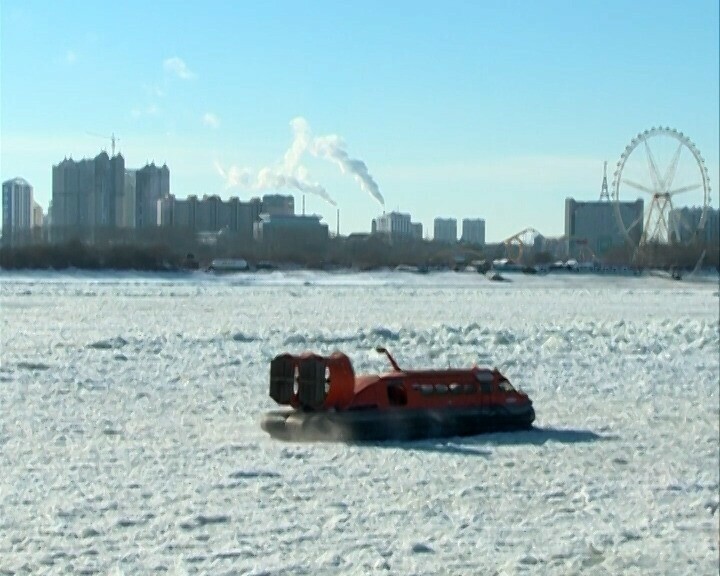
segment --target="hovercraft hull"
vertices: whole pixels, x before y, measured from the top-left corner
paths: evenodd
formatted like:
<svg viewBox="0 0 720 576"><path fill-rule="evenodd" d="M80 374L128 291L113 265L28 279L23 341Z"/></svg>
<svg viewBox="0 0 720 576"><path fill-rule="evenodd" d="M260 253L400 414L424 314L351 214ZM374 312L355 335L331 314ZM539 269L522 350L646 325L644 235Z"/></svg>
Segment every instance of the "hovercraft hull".
<svg viewBox="0 0 720 576"><path fill-rule="evenodd" d="M523 430L530 428L535 418L535 412L531 406L505 406L467 408L429 409L357 410L330 412L296 411L272 411L264 414L260 426L274 438L289 441L345 441L358 442L396 440L411 440L474 435L493 432Z"/></svg>

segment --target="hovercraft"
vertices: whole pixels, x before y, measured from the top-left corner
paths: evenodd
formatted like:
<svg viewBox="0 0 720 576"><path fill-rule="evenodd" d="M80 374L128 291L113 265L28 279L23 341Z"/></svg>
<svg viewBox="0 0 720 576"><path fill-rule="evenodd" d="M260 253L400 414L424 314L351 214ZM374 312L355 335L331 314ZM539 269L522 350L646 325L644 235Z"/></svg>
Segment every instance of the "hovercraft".
<svg viewBox="0 0 720 576"><path fill-rule="evenodd" d="M472 435L489 432L529 429L536 416L528 395L515 389L497 369L481 368L437 370L402 370L387 349L378 347L377 352L386 354L392 368L390 372L370 375L355 375L350 358L338 351L327 357L307 352L300 355L280 354L270 362L270 397L278 404L289 408L267 412L262 418L261 427L274 438L292 441L359 441L405 440Z"/></svg>

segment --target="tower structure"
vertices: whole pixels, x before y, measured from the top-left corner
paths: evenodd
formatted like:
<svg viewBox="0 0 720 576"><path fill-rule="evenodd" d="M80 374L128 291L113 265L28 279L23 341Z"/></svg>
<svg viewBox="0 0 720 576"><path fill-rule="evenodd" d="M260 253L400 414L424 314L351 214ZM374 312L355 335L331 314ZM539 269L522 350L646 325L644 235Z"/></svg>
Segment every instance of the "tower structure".
<svg viewBox="0 0 720 576"><path fill-rule="evenodd" d="M609 202L610 200L608 188L607 177L607 161L604 161L604 167L603 178L601 188L600 201L604 200Z"/></svg>
<svg viewBox="0 0 720 576"><path fill-rule="evenodd" d="M116 137L114 133L110 136L102 135L91 132L87 132L88 135L93 137L100 138L111 141L111 150L112 154L111 157L115 157L116 142L119 142L120 138Z"/></svg>

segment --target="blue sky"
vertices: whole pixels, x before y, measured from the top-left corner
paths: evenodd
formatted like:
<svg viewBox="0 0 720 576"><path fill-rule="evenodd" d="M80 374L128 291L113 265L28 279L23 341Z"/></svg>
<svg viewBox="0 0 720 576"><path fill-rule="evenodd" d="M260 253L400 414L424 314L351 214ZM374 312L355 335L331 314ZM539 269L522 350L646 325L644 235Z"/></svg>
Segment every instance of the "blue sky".
<svg viewBox="0 0 720 576"><path fill-rule="evenodd" d="M599 195L604 159L612 168L635 133L657 125L676 127L688 135L702 152L710 172L713 207L718 208L719 74L718 1L534 1L254 2L50 2L3 0L0 9L0 178L23 177L34 185L36 200L46 209L51 196L51 166L66 157L92 157L110 143L87 132L116 136L128 168L140 168L146 161L167 162L171 175L171 192L178 196L210 194L245 199L265 193L252 185L260 168L280 166L293 138L290 121L303 117L315 136L338 135L349 158L363 161L385 200L385 209L407 211L431 233L433 217L483 217L489 241L501 240L530 225L550 237L563 234L565 197L594 201ZM300 161L310 182L321 185L341 209L341 232L369 231L371 219L383 211L379 203L349 174L323 156L306 152ZM334 230L336 209L317 195L306 194L306 210L322 215ZM245 186L227 186L231 167L251 174ZM281 189L294 195L299 210L301 192Z"/></svg>

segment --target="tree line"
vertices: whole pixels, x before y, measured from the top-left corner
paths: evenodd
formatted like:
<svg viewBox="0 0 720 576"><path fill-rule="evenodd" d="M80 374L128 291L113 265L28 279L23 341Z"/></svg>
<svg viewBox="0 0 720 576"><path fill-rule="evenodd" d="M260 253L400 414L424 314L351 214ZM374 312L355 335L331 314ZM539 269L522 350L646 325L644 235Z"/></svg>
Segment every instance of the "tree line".
<svg viewBox="0 0 720 576"><path fill-rule="evenodd" d="M402 266L411 266L420 269L456 269L472 263L490 263L509 254L504 244L490 244L483 247L459 243L449 244L419 239L390 240L387 236L362 234L329 238L326 242L307 244L296 242L265 243L231 234L220 234L201 237L191 234L160 234L156 231L149 232L144 238L125 238L99 233L91 241L77 237L59 242L38 241L30 244L0 247L0 269L64 269L166 271L209 267L214 258L245 259L251 266L260 264L291 265L312 269L346 268L364 270ZM628 246L614 248L607 252L598 264L620 266L693 269L702 255L703 266L718 268L720 247L699 245L683 246L657 244L644 246L640 251ZM519 264L530 266L547 265L557 259L551 253L526 249Z"/></svg>

